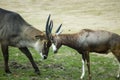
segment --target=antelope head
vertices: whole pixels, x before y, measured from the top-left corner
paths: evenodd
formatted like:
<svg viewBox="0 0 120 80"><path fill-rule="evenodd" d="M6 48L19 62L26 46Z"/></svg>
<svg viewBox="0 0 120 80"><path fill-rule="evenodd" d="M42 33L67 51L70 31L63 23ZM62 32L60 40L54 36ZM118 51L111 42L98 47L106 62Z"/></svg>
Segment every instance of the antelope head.
<svg viewBox="0 0 120 80"><path fill-rule="evenodd" d="M48 40L49 42L50 40L54 53L57 53L58 49L61 47L61 43L60 41L59 34L63 31L60 30L62 25L62 24L59 26L55 33L55 34L50 33L52 32L53 25L53 21L51 20L50 19L50 15L49 15L46 26L46 33Z"/></svg>
<svg viewBox="0 0 120 80"><path fill-rule="evenodd" d="M43 59L47 59L50 46L51 46L51 42L48 36L48 32L47 29L50 25L51 27L51 24L49 24L50 16L49 14L49 16L46 23L46 33L41 36L40 34L40 36L36 36L36 38L41 39L43 40L41 40L42 42L42 50L41 54L40 54ZM38 46L36 47L38 48ZM38 50L39 50L40 49L38 49Z"/></svg>

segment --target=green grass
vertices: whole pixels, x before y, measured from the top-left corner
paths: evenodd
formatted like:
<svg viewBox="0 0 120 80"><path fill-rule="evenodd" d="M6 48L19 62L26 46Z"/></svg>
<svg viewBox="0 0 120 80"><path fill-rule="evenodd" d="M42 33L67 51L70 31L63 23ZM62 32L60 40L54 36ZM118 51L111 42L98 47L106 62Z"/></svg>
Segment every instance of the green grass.
<svg viewBox="0 0 120 80"><path fill-rule="evenodd" d="M81 65L82 67L81 59L81 55L80 55L74 50L64 46L59 50L60 51L56 54L55 54L50 50L48 59L46 60L41 60L41 59L40 55L35 51L36 50L30 49L32 53L33 57L39 68L41 72L41 74L40 76L35 74L33 69L30 63L24 54L21 53L18 49L14 48L10 48L10 56L9 65L12 72L12 74L6 74L4 71L4 63L2 55L2 52L0 55L0 80L79 80L81 73ZM92 80L116 80L116 78L115 78L117 74L118 67L116 59L110 54L110 56L105 55L91 54L90 53L91 62L91 66ZM86 80L88 79L87 66L86 68L86 74L84 80Z"/></svg>

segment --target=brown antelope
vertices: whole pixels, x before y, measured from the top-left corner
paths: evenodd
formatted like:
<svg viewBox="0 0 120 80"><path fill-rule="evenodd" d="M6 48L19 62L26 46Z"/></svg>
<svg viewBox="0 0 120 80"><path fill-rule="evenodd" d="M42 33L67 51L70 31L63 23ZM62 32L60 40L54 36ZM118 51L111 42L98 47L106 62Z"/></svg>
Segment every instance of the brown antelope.
<svg viewBox="0 0 120 80"><path fill-rule="evenodd" d="M0 8L0 39L1 47L4 59L5 65L5 72L7 73L11 73L8 65L9 55L8 50L8 46L11 46L19 48L19 50L25 54L30 61L37 74L40 74L39 70L33 59L33 58L29 50L28 51L28 47L32 47L36 49L41 55L44 59L46 59L48 54L49 48L51 46L51 42L50 41L49 42L45 33L35 28L31 25L26 22L18 13L6 10ZM47 46L44 46L45 45Z"/></svg>
<svg viewBox="0 0 120 80"><path fill-rule="evenodd" d="M54 53L56 53L61 46L64 45L72 48L78 51L82 56L82 74L80 78L83 79L83 78L85 74L85 70L84 63L87 62L88 71L89 75L89 80L91 80L90 63L89 51L90 52L95 52L103 54L108 54L108 52L112 52L120 63L120 35L110 32L102 30L96 30L96 31L88 29L84 29L77 33L71 34L58 34L61 32L57 30L55 35L51 34L51 32L53 25L46 28L49 30L46 30L48 34L47 34L49 37L50 41L51 41ZM117 77L119 77L119 73L120 71L118 71L118 73ZM48 24L53 24L52 21ZM60 29L61 25L59 28Z"/></svg>

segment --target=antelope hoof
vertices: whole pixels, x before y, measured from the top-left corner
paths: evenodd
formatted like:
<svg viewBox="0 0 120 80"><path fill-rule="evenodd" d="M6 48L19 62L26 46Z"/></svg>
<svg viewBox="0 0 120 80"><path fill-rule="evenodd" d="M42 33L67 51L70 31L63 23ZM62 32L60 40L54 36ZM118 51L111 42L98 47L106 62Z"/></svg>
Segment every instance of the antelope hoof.
<svg viewBox="0 0 120 80"><path fill-rule="evenodd" d="M80 77L80 80L83 80L83 77Z"/></svg>
<svg viewBox="0 0 120 80"><path fill-rule="evenodd" d="M38 75L40 75L40 71L38 70L34 72Z"/></svg>
<svg viewBox="0 0 120 80"><path fill-rule="evenodd" d="M8 74L11 74L11 71L8 70L4 71Z"/></svg>
<svg viewBox="0 0 120 80"><path fill-rule="evenodd" d="M89 80L91 80L92 76L90 74L89 76Z"/></svg>

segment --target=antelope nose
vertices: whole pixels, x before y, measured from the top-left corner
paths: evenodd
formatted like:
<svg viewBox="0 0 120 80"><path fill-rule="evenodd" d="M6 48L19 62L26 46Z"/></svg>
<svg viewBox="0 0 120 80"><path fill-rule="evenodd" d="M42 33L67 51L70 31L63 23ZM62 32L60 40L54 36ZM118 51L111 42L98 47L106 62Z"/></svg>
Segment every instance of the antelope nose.
<svg viewBox="0 0 120 80"><path fill-rule="evenodd" d="M44 59L47 59L47 56L44 55Z"/></svg>
<svg viewBox="0 0 120 80"><path fill-rule="evenodd" d="M57 53L57 50L55 50L54 53Z"/></svg>

